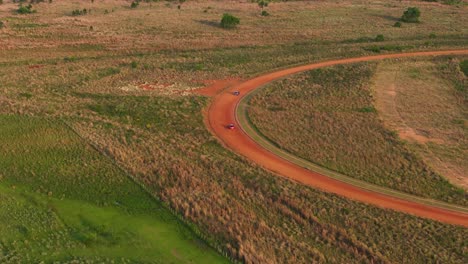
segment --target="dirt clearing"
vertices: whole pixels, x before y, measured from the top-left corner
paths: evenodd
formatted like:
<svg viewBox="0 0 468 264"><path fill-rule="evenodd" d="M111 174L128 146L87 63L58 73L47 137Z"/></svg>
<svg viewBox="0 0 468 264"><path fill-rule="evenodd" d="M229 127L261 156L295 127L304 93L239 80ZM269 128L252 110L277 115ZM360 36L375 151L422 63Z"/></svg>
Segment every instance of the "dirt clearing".
<svg viewBox="0 0 468 264"><path fill-rule="evenodd" d="M436 172L444 176L449 180L467 190L468 186L468 163L466 163L468 139L465 125L467 109L462 100L460 100L454 85L440 76L438 70L444 62L435 62L428 60L415 60L404 62L384 62L379 65L374 81L376 107L385 124L391 129L397 132L400 138L408 142Z"/></svg>

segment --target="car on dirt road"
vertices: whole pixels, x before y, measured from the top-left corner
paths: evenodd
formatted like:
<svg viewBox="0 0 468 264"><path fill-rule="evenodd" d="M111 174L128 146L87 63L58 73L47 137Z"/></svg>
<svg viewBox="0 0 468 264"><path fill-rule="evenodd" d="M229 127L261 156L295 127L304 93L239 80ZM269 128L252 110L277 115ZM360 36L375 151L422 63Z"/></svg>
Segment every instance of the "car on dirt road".
<svg viewBox="0 0 468 264"><path fill-rule="evenodd" d="M233 95L238 96L240 95L240 92L239 91L235 91L234 90Z"/></svg>
<svg viewBox="0 0 468 264"><path fill-rule="evenodd" d="M228 129L232 129L230 130L235 129L235 125L232 123L229 124L225 127Z"/></svg>

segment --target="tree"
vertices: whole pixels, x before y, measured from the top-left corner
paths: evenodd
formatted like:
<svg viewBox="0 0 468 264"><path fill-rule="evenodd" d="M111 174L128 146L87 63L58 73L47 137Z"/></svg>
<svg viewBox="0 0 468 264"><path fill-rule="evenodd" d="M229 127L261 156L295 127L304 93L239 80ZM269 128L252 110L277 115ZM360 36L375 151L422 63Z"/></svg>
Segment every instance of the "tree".
<svg viewBox="0 0 468 264"><path fill-rule="evenodd" d="M270 2L270 0L257 0L257 3L258 5L261 9L261 15L264 16L268 16L269 14L268 12L263 9L268 6Z"/></svg>
<svg viewBox="0 0 468 264"><path fill-rule="evenodd" d="M269 3L269 0L259 0L257 1L258 5L262 10L263 11L265 7L267 7Z"/></svg>
<svg viewBox="0 0 468 264"><path fill-rule="evenodd" d="M403 14L401 18L401 21L409 23L415 23L419 22L419 18L421 13L419 9L416 7L409 7Z"/></svg>
<svg viewBox="0 0 468 264"><path fill-rule="evenodd" d="M224 13L220 23L221 27L226 28L233 28L240 23L240 19L228 13Z"/></svg>
<svg viewBox="0 0 468 264"><path fill-rule="evenodd" d="M130 6L132 8L137 8L139 4L139 1L133 1Z"/></svg>

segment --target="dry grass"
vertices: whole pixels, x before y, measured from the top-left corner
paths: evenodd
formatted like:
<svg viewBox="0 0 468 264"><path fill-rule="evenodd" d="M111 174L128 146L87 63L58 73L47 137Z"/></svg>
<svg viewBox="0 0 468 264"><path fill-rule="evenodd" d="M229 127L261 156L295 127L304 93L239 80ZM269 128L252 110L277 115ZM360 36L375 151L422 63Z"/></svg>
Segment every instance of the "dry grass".
<svg viewBox="0 0 468 264"><path fill-rule="evenodd" d="M369 82L374 70L372 64L352 65L316 70L294 76L268 86L253 97L248 112L250 119L260 132L280 147L294 154L328 168L369 182L425 197L429 197L459 204L467 204L463 191L456 189L435 173L403 144L398 139L391 131L385 129L379 119L373 104Z"/></svg>
<svg viewBox="0 0 468 264"><path fill-rule="evenodd" d="M376 208L311 189L270 174L222 148L204 127L200 112L207 99L200 97L150 97L88 96L95 103L83 105L99 113L99 120L87 114L87 119L69 119L76 130L112 156L164 201L190 221L197 224L208 241L234 258L248 262L275 263L310 263L316 261L337 263L370 262L391 262L405 260L409 263L430 261L435 253L435 261L463 262L461 242L466 235L466 229L442 224L391 211Z"/></svg>
<svg viewBox="0 0 468 264"><path fill-rule="evenodd" d="M342 1L335 3L320 1L274 3L269 7L270 17L262 18L253 3L226 1L188 1L180 11L165 2L141 5L136 9L129 9L129 1L96 0L93 5L88 1L57 1L36 5L37 14L22 16L11 13L15 6L9 3L0 6L0 19L7 26L0 30L0 112L63 118L82 136L116 161L185 220L195 225L207 242L234 259L251 263L311 263L404 262L413 263L441 262L464 263L466 229L447 225L369 206L317 191L276 177L222 148L204 127L201 111L209 100L203 97L184 95L183 91L202 86L205 81L233 77L246 78L258 73L289 65L333 58L373 53L375 44L359 38L383 34L390 40L377 44L403 50L457 48L467 46L465 9L423 3L423 24L392 28L394 20L410 2ZM215 25L226 10L242 18L237 30L225 31ZM72 9L92 8L91 15L70 17ZM145 82L156 90L137 89ZM428 39L429 31L437 34L435 39Z"/></svg>
<svg viewBox="0 0 468 264"><path fill-rule="evenodd" d="M57 1L51 4L45 3L34 5L38 14L28 15L15 15L13 11L17 5L6 3L2 5L1 21L6 21L5 35L1 37L3 49L52 47L57 48L85 44L100 45L109 49L170 49L192 49L254 45L267 45L308 40L323 41L340 41L365 37L373 38L378 34L383 34L387 39L416 38L427 37L432 32L439 36L467 34L466 6L458 7L417 1L402 2L396 1L387 2L358 0L350 1L297 1L272 3L268 9L270 16L262 17L256 4L249 1L190 1L185 3L182 10L178 10L175 5L164 1L149 4L141 3L137 9L129 9L130 2L121 0L113 1L109 0L92 2L87 1ZM393 24L399 19L407 6L419 6L422 12L421 24L404 24L403 28L393 28ZM224 30L218 26L222 14L227 12L231 13L241 18L240 28L234 30ZM84 8L91 9L91 14L72 17L71 11Z"/></svg>
<svg viewBox="0 0 468 264"><path fill-rule="evenodd" d="M466 125L466 104L463 92L456 89L456 85L451 79L460 80L461 83L466 82L466 78L458 67L459 62L456 58L452 61L446 60L426 61L390 62L383 63L379 67L374 80L375 84L377 107L383 119L391 129L398 131L400 137L410 142L418 152L436 171L445 176L450 180L466 189L468 185L466 156L468 156L466 148L468 141Z"/></svg>

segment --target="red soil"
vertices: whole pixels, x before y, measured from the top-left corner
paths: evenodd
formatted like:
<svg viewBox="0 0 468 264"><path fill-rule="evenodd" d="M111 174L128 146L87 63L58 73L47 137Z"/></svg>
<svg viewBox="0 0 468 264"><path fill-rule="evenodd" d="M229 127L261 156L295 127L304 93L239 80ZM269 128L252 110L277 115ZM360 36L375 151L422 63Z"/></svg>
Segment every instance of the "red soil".
<svg viewBox="0 0 468 264"><path fill-rule="evenodd" d="M207 85L206 87L199 89L194 90L193 93L206 96L213 96L217 94L222 90L228 87L239 83L240 79L233 78L233 79L218 80L214 80L204 81L204 84Z"/></svg>
<svg viewBox="0 0 468 264"><path fill-rule="evenodd" d="M280 175L301 183L348 198L380 207L399 211L421 217L428 218L451 224L459 225L468 227L468 214L462 213L409 201L379 193L362 189L303 168L279 157L260 146L254 141L241 129L230 130L225 128L227 124L233 123L240 128L235 115L236 108L241 98L250 92L274 80L296 73L313 69L341 64L360 62L393 58L399 58L419 56L428 56L458 54L468 54L468 50L455 50L451 51L440 51L391 54L336 60L317 63L282 70L257 77L234 86L215 96L207 114L208 118L207 122L212 132L228 147L265 168ZM234 90L240 91L242 95L238 96L231 95Z"/></svg>
<svg viewBox="0 0 468 264"><path fill-rule="evenodd" d="M45 67L45 65L31 65L27 67L30 69L37 69Z"/></svg>

